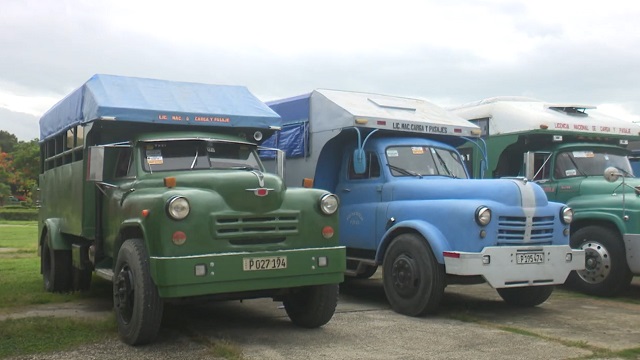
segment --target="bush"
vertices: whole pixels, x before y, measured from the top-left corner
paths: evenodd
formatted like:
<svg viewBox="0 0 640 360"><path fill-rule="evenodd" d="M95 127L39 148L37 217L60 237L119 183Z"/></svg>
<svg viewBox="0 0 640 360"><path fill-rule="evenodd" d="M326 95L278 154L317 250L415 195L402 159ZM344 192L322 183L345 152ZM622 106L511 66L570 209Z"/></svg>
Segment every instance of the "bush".
<svg viewBox="0 0 640 360"><path fill-rule="evenodd" d="M5 220L33 221L38 221L38 208L29 208L22 206L17 206L7 206L0 208L0 219Z"/></svg>

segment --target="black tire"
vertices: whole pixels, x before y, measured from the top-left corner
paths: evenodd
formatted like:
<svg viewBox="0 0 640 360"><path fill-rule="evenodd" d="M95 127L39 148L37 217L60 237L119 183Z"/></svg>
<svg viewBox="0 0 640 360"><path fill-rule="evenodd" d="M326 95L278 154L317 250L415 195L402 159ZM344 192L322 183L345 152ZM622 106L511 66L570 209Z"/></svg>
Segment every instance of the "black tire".
<svg viewBox="0 0 640 360"><path fill-rule="evenodd" d="M587 294L599 296L616 296L629 287L633 276L627 265L624 244L617 233L606 228L598 226L587 226L575 232L571 237L571 247L585 250L585 270L572 272L569 276L566 284L576 290Z"/></svg>
<svg viewBox="0 0 640 360"><path fill-rule="evenodd" d="M327 285L318 285L291 289L292 292L284 298L283 303L288 316L295 325L306 328L316 328L324 325L329 322L333 315L337 306L339 287L336 283Z"/></svg>
<svg viewBox="0 0 640 360"><path fill-rule="evenodd" d="M71 252L67 250L53 250L50 245L51 239L49 232L47 231L43 244L41 256L41 266L43 278L44 289L49 292L65 293L72 291L72 271Z"/></svg>
<svg viewBox="0 0 640 360"><path fill-rule="evenodd" d="M533 286L509 288L501 288L497 289L498 293L505 302L511 305L521 307L533 307L544 303L551 295L554 289L554 286Z"/></svg>
<svg viewBox="0 0 640 360"><path fill-rule="evenodd" d="M141 239L131 239L124 242L119 251L114 272L113 289L114 306L119 334L122 341L130 345L139 345L151 342L155 339L159 331L163 312L163 303L158 294L157 288L150 275L149 266L149 257Z"/></svg>
<svg viewBox="0 0 640 360"><path fill-rule="evenodd" d="M445 285L445 277L444 266L438 263L430 247L425 239L418 235L412 234L402 234L395 238L387 249L383 263L383 282L386 296L393 310L399 313L410 316L419 316L436 311L443 297Z"/></svg>

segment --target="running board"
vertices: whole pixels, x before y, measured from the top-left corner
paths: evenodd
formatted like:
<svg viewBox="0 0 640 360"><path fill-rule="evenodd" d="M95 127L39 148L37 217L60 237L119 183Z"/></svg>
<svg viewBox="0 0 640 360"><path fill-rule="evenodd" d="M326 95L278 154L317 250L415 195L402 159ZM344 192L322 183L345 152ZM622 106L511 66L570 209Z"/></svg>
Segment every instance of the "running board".
<svg viewBox="0 0 640 360"><path fill-rule="evenodd" d="M347 276L355 276L361 273L363 273L362 267L367 265L374 266L378 266L377 262L376 261L372 259L362 258L351 257L347 257L347 260L356 261L358 262L358 265L356 269L346 269L344 274Z"/></svg>
<svg viewBox="0 0 640 360"><path fill-rule="evenodd" d="M113 280L114 275L113 270L109 269L98 269L95 271L97 276L104 279L112 282Z"/></svg>

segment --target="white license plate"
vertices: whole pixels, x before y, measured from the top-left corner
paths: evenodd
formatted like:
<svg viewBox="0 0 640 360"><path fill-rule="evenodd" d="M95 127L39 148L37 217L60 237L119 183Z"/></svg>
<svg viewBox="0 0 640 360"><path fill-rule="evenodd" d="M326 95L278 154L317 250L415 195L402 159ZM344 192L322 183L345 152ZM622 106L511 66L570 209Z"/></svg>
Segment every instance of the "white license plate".
<svg viewBox="0 0 640 360"><path fill-rule="evenodd" d="M542 252L524 252L520 253L516 253L516 263L519 264L529 264L544 263L544 253Z"/></svg>
<svg viewBox="0 0 640 360"><path fill-rule="evenodd" d="M287 256L278 256L276 257L270 257L248 258L243 258L243 270L246 271L264 270L283 269L287 268Z"/></svg>

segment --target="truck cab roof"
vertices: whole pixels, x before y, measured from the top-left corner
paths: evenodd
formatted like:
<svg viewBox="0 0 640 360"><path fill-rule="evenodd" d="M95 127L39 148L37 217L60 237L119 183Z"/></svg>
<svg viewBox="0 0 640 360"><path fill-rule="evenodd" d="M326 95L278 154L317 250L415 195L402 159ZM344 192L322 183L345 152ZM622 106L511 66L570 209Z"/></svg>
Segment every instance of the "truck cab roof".
<svg viewBox="0 0 640 360"><path fill-rule="evenodd" d="M310 130L314 132L330 131L352 127L357 127L365 129L376 129L410 133L416 135L439 135L475 137L479 136L479 128L475 125L458 116L454 115L440 107L425 100L369 93L349 91L322 89L318 89L307 94L266 103L282 116L284 125L311 119Z"/></svg>
<svg viewBox="0 0 640 360"><path fill-rule="evenodd" d="M450 112L469 120L476 121L485 119L489 122L483 126L484 135L494 135L520 133L534 131L542 133L553 133L584 136L603 136L629 140L640 139L640 125L596 111L596 106L576 103L548 103L535 98L513 97L496 97L449 108Z"/></svg>
<svg viewBox="0 0 640 360"><path fill-rule="evenodd" d="M124 122L151 125L191 126L202 129L214 127L221 128L239 128L260 129L272 131L280 128L281 120L278 115L242 86L216 85L97 74L50 109L40 118L40 140L43 141L72 127L98 121L117 123Z"/></svg>

